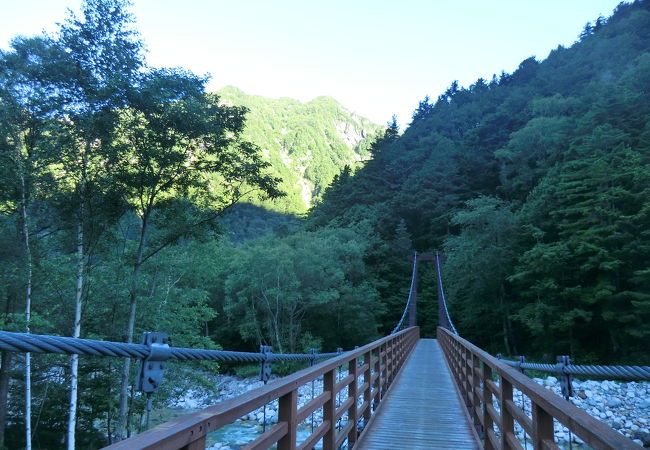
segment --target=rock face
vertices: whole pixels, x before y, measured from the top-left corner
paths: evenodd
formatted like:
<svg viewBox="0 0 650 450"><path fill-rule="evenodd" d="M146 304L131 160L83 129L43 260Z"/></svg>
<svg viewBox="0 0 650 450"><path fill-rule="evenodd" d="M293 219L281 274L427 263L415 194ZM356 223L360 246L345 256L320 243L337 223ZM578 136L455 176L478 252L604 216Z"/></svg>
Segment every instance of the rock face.
<svg viewBox="0 0 650 450"><path fill-rule="evenodd" d="M265 158L271 165L270 171L284 180L281 187L288 195L267 206L275 206L275 210L295 214L304 213L346 165L353 168L371 157L369 149L377 134L383 132L384 128L347 110L331 97L319 97L306 103L288 98L273 99L246 94L235 87L227 87L217 92L221 102L229 105L244 106L249 109L244 137L260 147Z"/></svg>

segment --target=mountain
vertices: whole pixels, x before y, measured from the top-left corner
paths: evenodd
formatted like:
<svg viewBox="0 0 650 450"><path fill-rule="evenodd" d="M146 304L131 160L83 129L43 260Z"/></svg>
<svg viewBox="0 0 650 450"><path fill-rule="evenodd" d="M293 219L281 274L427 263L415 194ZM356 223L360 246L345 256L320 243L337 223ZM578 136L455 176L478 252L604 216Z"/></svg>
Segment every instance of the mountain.
<svg viewBox="0 0 650 450"><path fill-rule="evenodd" d="M399 240L409 236L418 251L445 250L444 276L452 314L462 335L481 346L503 354L572 355L583 361L648 363L647 344L650 334L650 102L650 0L621 3L609 19L600 17L585 27L573 47L558 47L542 62L532 57L523 61L514 73L480 79L466 89L455 82L434 101L423 100L414 114L414 121L401 137L388 133L371 149L375 158L353 176L340 176L308 218L310 230L326 226L356 226L369 223L386 245L367 256L379 278L389 280L392 285L382 287L383 299L398 297L408 281L395 276L396 271L387 265ZM399 316L397 303L390 315Z"/></svg>
<svg viewBox="0 0 650 450"><path fill-rule="evenodd" d="M284 179L281 188L288 194L284 198L270 202L262 202L263 206L281 213L304 214L322 194L324 190L345 166L357 167L370 158L369 148L375 137L383 128L347 110L331 97L319 97L306 103L285 97L276 99L246 94L236 87L226 87L216 92L222 102L229 105L244 106L249 109L244 137L261 147L264 157L272 164L271 173Z"/></svg>

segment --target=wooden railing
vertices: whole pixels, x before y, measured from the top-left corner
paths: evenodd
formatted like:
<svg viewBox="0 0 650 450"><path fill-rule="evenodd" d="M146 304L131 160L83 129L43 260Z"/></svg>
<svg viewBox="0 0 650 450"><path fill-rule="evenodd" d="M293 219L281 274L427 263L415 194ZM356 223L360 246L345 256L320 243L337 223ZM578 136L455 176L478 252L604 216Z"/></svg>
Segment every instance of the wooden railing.
<svg viewBox="0 0 650 450"><path fill-rule="evenodd" d="M277 443L278 450L311 449L322 439L324 450L336 449L347 439L351 449L359 436L357 424L362 417L366 425L419 338L419 327L411 327L334 358L275 381L237 397L158 426L148 431L107 447L111 449L123 449L196 450L205 448L206 435L271 402L278 399L278 422L248 445L246 449L266 449ZM298 408L298 388L323 376L323 393L303 406ZM322 423L297 447L296 440L298 425L322 407ZM337 381L337 370L341 367L348 370L347 376ZM336 424L347 412L347 421L338 431ZM342 393L347 387L347 395ZM339 393L339 406L336 400Z"/></svg>
<svg viewBox="0 0 650 450"><path fill-rule="evenodd" d="M482 436L485 449L524 449L515 436L514 423L518 423L531 438L535 449L559 449L554 440L554 420L558 421L582 439L586 444L595 449L639 449L640 447L605 424L535 382L523 374L508 366L469 342L439 326L437 335L457 387L467 409L470 422ZM513 388L519 389L531 402L531 416L513 401Z"/></svg>

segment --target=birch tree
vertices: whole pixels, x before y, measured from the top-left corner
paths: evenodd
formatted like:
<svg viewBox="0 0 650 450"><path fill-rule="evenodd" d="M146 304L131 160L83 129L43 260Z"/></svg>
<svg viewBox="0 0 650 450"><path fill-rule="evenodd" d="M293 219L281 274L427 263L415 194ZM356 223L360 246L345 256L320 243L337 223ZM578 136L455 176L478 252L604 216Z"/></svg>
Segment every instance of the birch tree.
<svg viewBox="0 0 650 450"><path fill-rule="evenodd" d="M127 93L135 83L136 75L143 64L141 43L131 28L132 18L126 8L130 2L122 0L85 0L80 18L71 13L60 29L58 44L67 55L74 70L70 100L63 111L61 151L61 170L57 173L61 185L68 190L75 212L73 221L76 238L76 258L75 311L72 337L79 337L81 332L81 316L86 268L88 261L90 239L86 234L90 227L97 236L109 223L91 216L89 209L93 208L92 215L98 214L105 203L105 197L114 185L111 181L111 162L115 160L110 151L117 111L127 103ZM78 355L72 355L71 360L70 402L66 444L70 450L75 447L75 434L77 399ZM111 211L104 210L104 218L119 216L119 209Z"/></svg>

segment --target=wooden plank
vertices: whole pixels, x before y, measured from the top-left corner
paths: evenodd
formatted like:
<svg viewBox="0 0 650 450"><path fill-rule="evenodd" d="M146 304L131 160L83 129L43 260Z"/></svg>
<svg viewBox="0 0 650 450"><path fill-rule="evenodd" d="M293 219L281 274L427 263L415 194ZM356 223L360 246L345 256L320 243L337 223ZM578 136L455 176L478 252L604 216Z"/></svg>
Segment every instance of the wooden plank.
<svg viewBox="0 0 650 450"><path fill-rule="evenodd" d="M389 393L382 402L382 406L359 439L354 449L392 449L479 449L462 410L462 405L456 392L437 340L425 339L419 341L410 358L406 361L403 369L395 379Z"/></svg>
<svg viewBox="0 0 650 450"><path fill-rule="evenodd" d="M298 424L302 422L316 410L324 405L330 398L330 392L323 392L322 394L312 400L304 406L298 411L297 420Z"/></svg>
<svg viewBox="0 0 650 450"><path fill-rule="evenodd" d="M524 450L524 449L516 437L514 433L515 432L508 432L506 435L506 439L502 441L507 443L508 447L507 448L514 450Z"/></svg>
<svg viewBox="0 0 650 450"><path fill-rule="evenodd" d="M489 442L490 449L491 448L497 449L501 447L500 440L496 435L494 431L494 429L488 429L486 434L487 438L485 444L485 448L488 448L488 442Z"/></svg>
<svg viewBox="0 0 650 450"><path fill-rule="evenodd" d="M337 435L336 441L335 444L335 448L339 448L348 436L354 425L354 423L352 422L348 422L340 431Z"/></svg>
<svg viewBox="0 0 650 450"><path fill-rule="evenodd" d="M492 404L488 404L487 406L486 404L486 410L489 415L490 419L491 422L497 424L497 426L499 426L501 422L501 417Z"/></svg>
<svg viewBox="0 0 650 450"><path fill-rule="evenodd" d="M354 380L354 376L350 374L351 375L349 375L342 379L337 383L336 384L334 389L334 393L338 393L353 382Z"/></svg>
<svg viewBox="0 0 650 450"><path fill-rule="evenodd" d="M498 399L500 399L500 389L493 380L486 380L485 384L492 394Z"/></svg>
<svg viewBox="0 0 650 450"><path fill-rule="evenodd" d="M287 434L288 426L287 422L280 422L274 426L253 441L243 447L242 446L242 450L247 450L266 449L270 447ZM201 450L205 449L205 443L201 449Z"/></svg>
<svg viewBox="0 0 650 450"><path fill-rule="evenodd" d="M339 420L348 410L353 403L354 399L350 397L345 400L339 407L336 411L335 416L335 422Z"/></svg>
<svg viewBox="0 0 650 450"><path fill-rule="evenodd" d="M506 407L509 412L523 429L531 436L533 432L532 420L526 415L522 409L511 400L507 400L505 404Z"/></svg>
<svg viewBox="0 0 650 450"><path fill-rule="evenodd" d="M322 438L329 429L329 422L325 421L313 432L311 436L310 436L302 443L298 446L298 450L312 450L315 446L318 441Z"/></svg>

